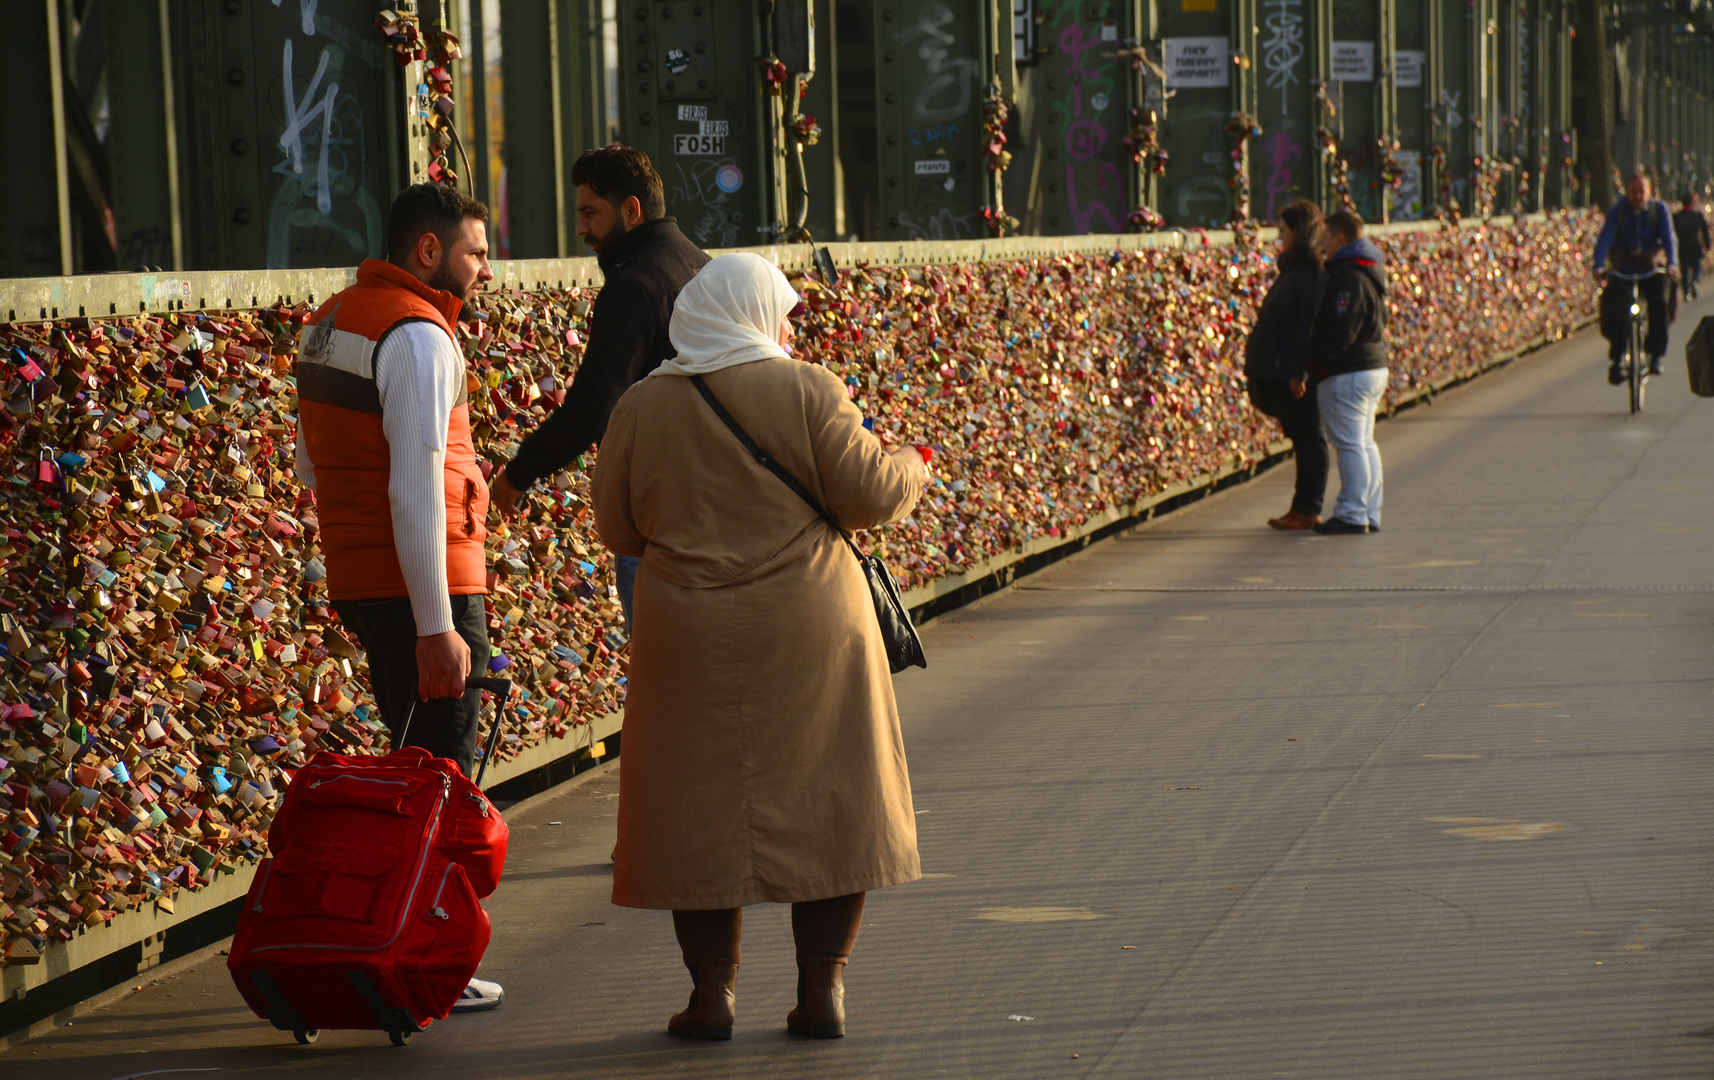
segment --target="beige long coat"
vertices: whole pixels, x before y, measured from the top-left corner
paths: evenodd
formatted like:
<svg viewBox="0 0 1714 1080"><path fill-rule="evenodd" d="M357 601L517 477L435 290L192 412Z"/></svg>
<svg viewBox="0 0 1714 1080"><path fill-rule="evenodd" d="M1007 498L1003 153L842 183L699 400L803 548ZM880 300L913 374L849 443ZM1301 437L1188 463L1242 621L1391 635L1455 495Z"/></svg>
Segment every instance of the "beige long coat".
<svg viewBox="0 0 1714 1080"><path fill-rule="evenodd" d="M759 466L683 376L646 377L626 393L612 413L592 481L597 530L610 550L642 558L635 586L634 630L624 731L613 902L632 907L702 909L819 899L916 880L920 875L912 800L889 668L865 579L846 545L781 479ZM866 431L839 378L818 365L767 358L706 374L707 386L753 438L809 489L847 530L872 527L904 516L920 495L920 480Z"/></svg>

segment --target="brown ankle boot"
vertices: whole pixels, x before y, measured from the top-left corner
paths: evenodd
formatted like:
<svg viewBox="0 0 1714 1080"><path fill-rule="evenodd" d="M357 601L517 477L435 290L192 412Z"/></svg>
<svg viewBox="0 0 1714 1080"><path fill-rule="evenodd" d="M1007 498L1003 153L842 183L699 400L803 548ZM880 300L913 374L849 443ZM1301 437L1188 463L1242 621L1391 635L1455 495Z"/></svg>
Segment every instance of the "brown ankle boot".
<svg viewBox="0 0 1714 1080"><path fill-rule="evenodd" d="M693 988L687 1009L669 1018L668 1035L705 1040L729 1040L732 1036L732 1028L735 1018L735 991L738 966L734 964L708 964L690 968L693 980Z"/></svg>
<svg viewBox="0 0 1714 1080"><path fill-rule="evenodd" d="M817 961L799 965L798 1004L787 1016L787 1027L789 1032L822 1039L843 1037L845 1033L845 1016L843 1004L843 962Z"/></svg>

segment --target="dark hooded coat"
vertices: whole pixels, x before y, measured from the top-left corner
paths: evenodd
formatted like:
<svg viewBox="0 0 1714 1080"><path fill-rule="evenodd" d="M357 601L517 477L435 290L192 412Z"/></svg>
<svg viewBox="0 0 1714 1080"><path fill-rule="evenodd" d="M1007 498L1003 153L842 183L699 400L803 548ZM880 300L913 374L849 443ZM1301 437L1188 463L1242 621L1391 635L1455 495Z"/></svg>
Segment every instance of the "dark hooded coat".
<svg viewBox="0 0 1714 1080"><path fill-rule="evenodd" d="M1341 374L1387 367L1387 349L1384 341L1387 318L1387 281L1382 253L1369 239L1359 239L1338 250L1326 266L1328 277L1310 329L1304 364L1311 377L1318 380Z"/></svg>

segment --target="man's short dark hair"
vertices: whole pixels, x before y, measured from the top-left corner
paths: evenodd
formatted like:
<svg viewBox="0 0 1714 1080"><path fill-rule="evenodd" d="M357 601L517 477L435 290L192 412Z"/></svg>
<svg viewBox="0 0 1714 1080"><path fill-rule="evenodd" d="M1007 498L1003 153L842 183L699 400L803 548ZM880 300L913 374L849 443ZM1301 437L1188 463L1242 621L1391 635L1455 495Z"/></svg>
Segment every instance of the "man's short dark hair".
<svg viewBox="0 0 1714 1080"><path fill-rule="evenodd" d="M579 156L572 166L571 177L575 185L588 185L595 194L611 204L618 211L628 197L638 198L644 221L650 221L665 217L664 183L645 152L622 144L615 143L604 147L588 150Z"/></svg>
<svg viewBox="0 0 1714 1080"><path fill-rule="evenodd" d="M388 262L403 266L423 234L432 232L445 244L449 244L452 236L467 217L487 223L489 211L484 203L447 185L432 183L420 183L408 187L395 198L389 213L387 233Z"/></svg>
<svg viewBox="0 0 1714 1080"><path fill-rule="evenodd" d="M1348 210L1341 210L1325 218L1325 227L1327 231L1345 237L1351 241L1363 237L1365 222L1358 213Z"/></svg>

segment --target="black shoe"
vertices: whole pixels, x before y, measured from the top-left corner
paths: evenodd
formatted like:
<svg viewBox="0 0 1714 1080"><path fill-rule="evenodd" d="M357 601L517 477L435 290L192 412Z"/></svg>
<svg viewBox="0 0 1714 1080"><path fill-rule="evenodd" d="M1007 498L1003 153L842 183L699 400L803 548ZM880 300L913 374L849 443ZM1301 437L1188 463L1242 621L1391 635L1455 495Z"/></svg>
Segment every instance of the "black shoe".
<svg viewBox="0 0 1714 1080"><path fill-rule="evenodd" d="M1663 375L1663 357L1657 356L1651 358L1648 370L1649 376L1659 376Z"/></svg>
<svg viewBox="0 0 1714 1080"><path fill-rule="evenodd" d="M1625 380L1625 375L1624 368L1621 362L1616 360L1611 362L1607 375L1610 385L1621 385Z"/></svg>
<svg viewBox="0 0 1714 1080"><path fill-rule="evenodd" d="M1367 527L1368 532L1372 534L1378 533L1382 530L1378 524L1370 523Z"/></svg>
<svg viewBox="0 0 1714 1080"><path fill-rule="evenodd" d="M1370 527L1365 523L1353 522L1338 518L1333 518L1313 526L1313 531L1319 534L1327 535L1336 534L1364 534L1370 531Z"/></svg>

